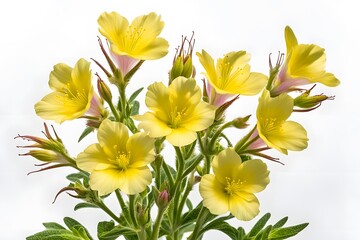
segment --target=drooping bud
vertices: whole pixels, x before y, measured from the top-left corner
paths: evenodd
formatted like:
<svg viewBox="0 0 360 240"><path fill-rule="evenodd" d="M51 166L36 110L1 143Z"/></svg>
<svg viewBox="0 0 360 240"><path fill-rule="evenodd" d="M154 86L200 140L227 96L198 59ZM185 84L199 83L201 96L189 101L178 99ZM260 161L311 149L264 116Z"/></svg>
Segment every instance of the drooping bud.
<svg viewBox="0 0 360 240"><path fill-rule="evenodd" d="M194 31L190 39L187 39L187 37L182 37L182 42L180 47L176 49L175 57L174 58L173 62L173 66L169 73L169 86L172 81L173 80L178 77L181 76L188 78L192 77L192 79L195 75L195 69L192 62L192 54L195 42L194 35Z"/></svg>
<svg viewBox="0 0 360 240"><path fill-rule="evenodd" d="M239 129L244 129L248 127L250 125L247 122L249 119L251 115L246 115L248 116L242 117L237 118L232 121L234 127L238 128Z"/></svg>
<svg viewBox="0 0 360 240"><path fill-rule="evenodd" d="M312 90L317 85L314 85L314 86L300 95L294 99L294 105L305 110L299 110L302 111L310 111L315 109L320 106L323 101L328 100L333 100L334 98L334 96L327 96L322 94L318 95L310 96L311 89Z"/></svg>

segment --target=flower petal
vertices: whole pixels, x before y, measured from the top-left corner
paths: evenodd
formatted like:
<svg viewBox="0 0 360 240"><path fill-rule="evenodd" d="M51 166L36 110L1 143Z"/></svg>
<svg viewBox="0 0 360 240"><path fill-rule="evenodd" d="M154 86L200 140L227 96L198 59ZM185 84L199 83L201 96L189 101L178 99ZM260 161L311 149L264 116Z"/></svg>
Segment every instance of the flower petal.
<svg viewBox="0 0 360 240"><path fill-rule="evenodd" d="M130 154L130 163L129 168L136 168L145 166L150 163L155 159L154 150L154 139L150 138L146 133L135 133L134 135L130 136L127 142L127 149Z"/></svg>
<svg viewBox="0 0 360 240"><path fill-rule="evenodd" d="M216 107L208 104L204 102L199 102L199 103L195 108L192 113L188 116L182 121L181 126L183 126L190 130L195 131L199 131L203 130L207 128L214 122Z"/></svg>
<svg viewBox="0 0 360 240"><path fill-rule="evenodd" d="M115 12L114 12L109 13L105 12L100 15L100 16L97 21L98 21L99 27L99 32L110 41L113 50L115 50L114 52L118 54L123 55L121 51L116 46L116 44L121 44L123 37L122 37L125 33L128 28L129 24L127 19L119 14ZM113 44L115 44L114 49L113 48Z"/></svg>
<svg viewBox="0 0 360 240"><path fill-rule="evenodd" d="M170 105L176 106L176 110L179 112L185 111L185 113L187 112L193 114L192 112L195 106L199 103L202 96L201 90L200 89L197 85L194 79L188 79L184 77L180 76L180 77L175 78L172 82L169 87L169 95Z"/></svg>
<svg viewBox="0 0 360 240"><path fill-rule="evenodd" d="M77 156L76 161L77 166L81 169L88 172L92 172L96 170L102 170L113 167L112 166L112 164L108 161L108 157L103 150L100 145L101 144L93 144L89 146L82 152Z"/></svg>
<svg viewBox="0 0 360 240"><path fill-rule="evenodd" d="M62 91L67 84L72 81L71 79L71 75L72 69L71 67L63 63L60 63L55 65L53 70L50 74L49 81L49 85L52 90L58 91Z"/></svg>
<svg viewBox="0 0 360 240"><path fill-rule="evenodd" d="M286 120L290 116L293 111L293 100L290 96L286 94L282 94L276 97L272 98L267 90L264 90L262 95L259 99L259 104L257 110L257 115L258 123L263 127L269 126L269 123L266 121L272 121L281 122Z"/></svg>
<svg viewBox="0 0 360 240"><path fill-rule="evenodd" d="M146 95L145 103L148 108L153 111L158 113L160 113L156 116L164 121L169 121L168 113L171 111L171 107L169 101L169 91L168 89L163 83L159 82L155 82L149 86Z"/></svg>
<svg viewBox="0 0 360 240"><path fill-rule="evenodd" d="M252 159L254 160L249 160L242 163L242 167L241 167L240 171L237 172L237 179L244 183L241 185L241 190L250 193L256 193L261 191L264 190L270 181L268 175L269 177L269 172L265 163L260 160L256 159Z"/></svg>
<svg viewBox="0 0 360 240"><path fill-rule="evenodd" d="M269 146L274 148L285 154L287 154L286 150L299 151L306 149L308 145L308 141L307 134L306 130L298 123L291 121L287 121L278 129L267 136L267 142Z"/></svg>
<svg viewBox="0 0 360 240"><path fill-rule="evenodd" d="M172 132L172 130L166 123L159 119L158 118L154 113L150 112L146 112L145 114L141 115L133 116L132 118L136 120L141 122L138 127L145 130L145 132L149 134L150 137L154 138L166 136Z"/></svg>
<svg viewBox="0 0 360 240"><path fill-rule="evenodd" d="M298 42L296 37L292 29L288 26L286 26L285 31L285 38L287 50L287 55L289 54L294 47L298 45Z"/></svg>
<svg viewBox="0 0 360 240"><path fill-rule="evenodd" d="M166 136L166 140L174 146L185 146L195 141L197 137L196 132L189 130L185 128L175 128L174 130L173 128L170 134Z"/></svg>
<svg viewBox="0 0 360 240"><path fill-rule="evenodd" d="M129 136L127 127L123 124L118 122L113 122L109 119L105 119L101 124L98 130L97 138L105 153L109 156L113 156L115 157L119 152L126 153L127 151L126 146Z"/></svg>
<svg viewBox="0 0 360 240"><path fill-rule="evenodd" d="M248 221L252 219L259 214L259 202L255 195L250 193L242 192L241 193L232 195L229 199L229 209L232 215L233 214L237 219L241 220Z"/></svg>
<svg viewBox="0 0 360 240"><path fill-rule="evenodd" d="M93 171L90 176L90 185L91 189L96 190L97 190L100 196L102 196L110 193L114 191L122 186L126 180L126 176L123 171L119 171L118 169L112 168L113 169L109 169Z"/></svg>
<svg viewBox="0 0 360 240"><path fill-rule="evenodd" d="M152 179L152 175L150 169L146 166L145 166L141 168L130 168L123 172L124 176L124 181L121 182L121 186L119 187L124 193L132 195L135 194L139 193L145 190L147 186L151 183Z"/></svg>
<svg viewBox="0 0 360 240"><path fill-rule="evenodd" d="M218 155L213 158L212 165L213 171L216 177L216 179L226 186L227 182L228 177L229 178L233 179L237 179L237 175L239 170L240 172L242 162L240 156L237 154L233 148L227 148L219 153Z"/></svg>
<svg viewBox="0 0 360 240"><path fill-rule="evenodd" d="M215 176L210 174L205 174L201 179L199 189L200 194L203 199L203 205L208 208L211 213L213 214L220 215L225 213L229 210L229 206L228 202L229 198L227 194L226 194L224 190L224 186L217 180Z"/></svg>

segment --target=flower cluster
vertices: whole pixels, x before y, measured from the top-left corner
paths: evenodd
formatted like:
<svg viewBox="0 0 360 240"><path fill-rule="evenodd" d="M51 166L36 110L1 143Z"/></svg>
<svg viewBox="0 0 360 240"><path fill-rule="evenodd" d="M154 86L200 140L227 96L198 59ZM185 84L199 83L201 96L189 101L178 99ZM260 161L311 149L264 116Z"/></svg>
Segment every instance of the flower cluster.
<svg viewBox="0 0 360 240"><path fill-rule="evenodd" d="M323 101L334 98L323 95L310 95L316 85L307 88L298 87L318 83L333 87L340 83L334 75L325 71L325 50L314 44L299 44L291 27L285 27L286 55L280 54L274 67L270 61L270 75L251 71L249 53L241 49L230 52L215 60L205 49L195 53L203 69L202 88L196 75L193 53L195 40L193 34L190 39L184 36L175 56L166 86L163 82L149 83L145 97L145 104L149 111L139 114L140 103L136 100L143 88L129 95L127 86L145 61L159 59L168 54L169 43L160 36L164 25L160 16L153 12L136 18L130 24L126 18L115 12L103 12L98 19L99 31L107 43L107 49L99 38L99 46L106 60L106 65L91 59L100 72L95 73L97 84L93 85L93 69L90 62L82 58L72 67L63 63L56 64L50 74L49 85L52 91L35 104L35 113L42 118L60 123L77 119L86 119L85 129L78 141L95 131L98 140L74 157L69 156L65 146L54 130L56 138L52 138L45 124L45 139L26 135L17 137L36 142L24 148L36 148L22 155L30 155L51 166L37 171L69 166L78 172L67 177L72 182L58 192L73 191L78 195L70 195L83 200L75 209L85 207L98 207L111 217L112 221L99 223L98 232L99 239L114 239L122 235L127 239L157 239L162 236L175 240L180 239L187 233L190 239L201 239L205 232L212 229L220 230L233 239L241 235L243 230L232 227L226 221L234 217L239 220L248 221L260 214L260 203L255 194L264 190L270 182L268 160L281 162L267 151L274 149L285 155L290 151L302 151L308 147L308 135L304 127L299 123L289 120L293 114L311 111L319 107ZM226 119L225 113L240 96L255 96L259 97L255 121L251 124L249 115L230 120ZM50 227L42 232L29 237L28 239L42 239L46 235L62 236L69 235L86 239L92 239L78 222L75 228L69 230ZM286 239L275 228L269 227L257 234L256 239ZM115 194L121 206L121 213L114 213L103 200L111 194ZM188 197L191 190L198 190L202 199L195 208ZM230 128L243 133L243 137L231 141L224 130ZM163 153L163 149L173 147L176 155L175 159ZM294 235L305 228L307 224L292 227ZM156 217L152 216L152 207L158 208ZM110 91L110 84L114 85L118 92Z"/></svg>

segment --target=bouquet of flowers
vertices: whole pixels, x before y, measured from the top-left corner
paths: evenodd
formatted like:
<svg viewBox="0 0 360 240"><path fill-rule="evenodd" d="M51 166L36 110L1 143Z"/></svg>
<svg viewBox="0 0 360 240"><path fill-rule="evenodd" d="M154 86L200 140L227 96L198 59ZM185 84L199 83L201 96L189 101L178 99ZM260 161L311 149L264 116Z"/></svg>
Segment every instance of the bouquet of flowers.
<svg viewBox="0 0 360 240"><path fill-rule="evenodd" d="M37 172L64 167L71 168L75 171L67 177L69 184L60 190L57 196L64 192L80 200L74 209L97 208L107 213L110 218L98 223L97 238L101 240L114 240L121 236L125 239L160 239L176 240L186 238L192 240L201 239L208 230L220 230L231 239L287 239L297 234L306 227L307 223L286 227L287 216L272 225L266 225L271 214L264 214L249 232L233 226L227 221L233 218L243 221L250 221L259 214L259 201L255 194L264 190L269 183L269 172L266 162L272 161L282 164L279 159L270 155L267 150L274 149L285 155L290 151L302 151L308 147L307 133L302 125L289 119L293 113L312 111L319 107L323 101L335 98L324 94L316 95L312 94L317 82L333 88L340 82L333 74L325 71L326 58L324 49L314 44L300 44L289 25L285 29L286 55L280 52L275 63L269 58L269 75L250 71L250 54L243 50L226 53L216 61L206 50L196 52L197 59L202 67L202 77L196 76L194 53L195 36L183 37L174 57L166 82L154 82L148 86L144 103L149 111L140 114L138 97L143 87L129 94L127 88L132 78L146 61L160 59L168 53L169 43L159 36L164 26L159 15L153 12L136 18L131 22L117 12L103 12L98 19L99 31L103 37L98 38L99 46L104 56L105 64L96 59L79 59L73 67L63 63L56 64L50 74L49 85L52 91L35 104L36 114L46 120L51 120L57 123L78 119L86 119L83 133L79 137L79 142L90 134L96 134L98 140L75 156L70 156L63 142L53 126L44 125L44 138L22 134L17 137L34 143L23 147L31 149L22 155L29 155L43 162ZM44 223L45 230L28 237L27 240L89 240L94 238L84 226L75 219L64 217L64 225L52 222ZM255 116L245 115L229 120L225 116L239 96L249 96L260 95ZM105 199L111 194L115 195L121 208L121 212L115 212ZM224 131L231 128L243 136L233 142ZM199 191L203 201L196 202L189 198L190 191ZM173 148L175 157L163 153L165 148ZM94 74L90 67L90 60L99 71ZM255 125L249 122L250 118L256 118ZM94 87L93 78L97 81Z"/></svg>

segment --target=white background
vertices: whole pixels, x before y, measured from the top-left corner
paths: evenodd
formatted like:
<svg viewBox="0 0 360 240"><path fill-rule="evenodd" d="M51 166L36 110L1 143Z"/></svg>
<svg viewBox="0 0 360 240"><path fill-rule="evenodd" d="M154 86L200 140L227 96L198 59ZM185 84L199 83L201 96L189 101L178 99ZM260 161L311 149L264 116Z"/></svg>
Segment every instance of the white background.
<svg viewBox="0 0 360 240"><path fill-rule="evenodd" d="M215 58L233 50L246 50L252 54L251 66L253 71L268 73L268 54L272 52L274 57L280 51L285 52L283 29L287 24L292 27L300 43L316 43L327 50L327 70L335 74L341 81L339 88L329 88L318 85L315 92L336 95L336 100L325 102L318 110L304 114L293 114L292 119L298 121L308 130L309 148L302 152L292 152L286 157L274 151L268 153L281 158L285 166L268 162L271 181L266 190L258 195L261 203L261 214L272 212L271 224L285 216L289 216L289 224L311 222L307 229L294 239L357 239L360 209L360 160L358 156L359 116L359 102L357 95L359 84L359 15L355 1L346 0L340 1L289 0L275 1L264 0L244 1L140 1L106 0L98 1L74 0L39 1L15 0L2 2L0 10L0 76L1 80L0 123L1 162L0 181L0 239L17 240L42 230L42 222L56 221L61 223L64 216L71 216L85 224L95 236L97 222L110 219L96 209L73 211L73 207L78 201L63 194L52 204L55 194L68 183L64 177L70 170L53 170L27 176L28 172L36 169L35 160L29 157L18 157L17 154L26 152L14 146L26 143L12 138L18 134L40 135L43 121L34 114L33 105L50 91L47 85L48 75L56 63L63 62L73 66L80 57L88 58L93 57L104 62L97 44L97 18L104 11L116 11L130 19L154 11L161 15L166 24L162 36L170 42L170 53L161 60L145 63L128 88L133 90L156 81L167 82L167 72L171 65L175 47L179 44L182 34L189 35L195 30L197 52L204 48ZM83 121L79 120L55 126L69 149L71 155L75 156L94 140L94 135L80 144L75 143L83 128ZM229 118L255 113L257 97L240 97L239 102L230 109ZM213 232L204 239L228 239L224 234ZM202 69L196 57L194 61L198 72L197 79L200 83ZM244 226L247 230L256 220L249 223L232 221L235 226ZM245 132L231 131L232 139L238 138ZM110 197L109 202L117 211L117 206ZM196 188L193 197L198 200L199 196ZM99 71L92 63L93 72ZM173 161L172 155L167 161ZM147 110L142 106L141 111Z"/></svg>

